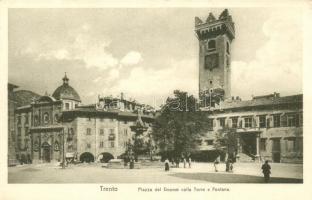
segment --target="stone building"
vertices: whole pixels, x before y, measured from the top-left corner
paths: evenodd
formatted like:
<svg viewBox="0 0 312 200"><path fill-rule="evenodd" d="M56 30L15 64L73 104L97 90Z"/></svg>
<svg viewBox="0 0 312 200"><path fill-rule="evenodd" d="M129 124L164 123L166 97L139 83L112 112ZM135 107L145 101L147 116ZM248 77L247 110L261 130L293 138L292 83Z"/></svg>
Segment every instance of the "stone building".
<svg viewBox="0 0 312 200"><path fill-rule="evenodd" d="M30 104L15 108L15 115L17 135L19 136L21 149L19 151L20 155L33 162L46 162L61 161L63 156L70 160L77 159L81 161L91 162L97 160L107 161L112 158L116 158L124 153L126 148L127 142L131 142L133 133L130 128L138 118L138 111L143 109L143 113L141 117L145 124L149 126L153 119L153 113L143 105L133 101L129 101L122 98L114 98L110 97L100 98L98 104L86 105L82 105L80 97L76 90L69 85L69 80L65 74L62 85L57 88L51 96L46 94L33 99ZM150 130L148 128L146 135Z"/></svg>
<svg viewBox="0 0 312 200"><path fill-rule="evenodd" d="M199 143L200 155L196 155L199 159L213 161L216 155L215 149L216 135L226 129L234 129L236 133L237 141L236 155L241 161L262 160L268 159L274 162L286 162L299 163L303 161L303 95L297 95L281 97L278 93L261 96L255 96L251 100L243 101L238 97L231 97L231 69L230 59L231 51L231 43L235 36L234 27L234 23L226 8L220 15L217 20L211 12L205 22L196 17L195 20L195 29L199 42L199 97L204 92L208 98L201 99L204 103L200 110L206 111L211 129Z"/></svg>
<svg viewBox="0 0 312 200"><path fill-rule="evenodd" d="M18 88L19 87L15 85L10 83L8 85L8 165L10 166L15 165L17 164L16 153L16 149L15 151L16 145L15 124L15 110L17 106L17 103L15 98L14 97L14 89Z"/></svg>
<svg viewBox="0 0 312 200"><path fill-rule="evenodd" d="M281 97L277 93L270 95L253 97L253 99L247 101L235 100L223 102L221 106L207 111L209 123L212 128L203 139L201 142L201 150L212 151L214 148L214 142L216 133L224 129L231 128L235 129L237 140L237 150L236 155L241 161L264 160L269 160L277 162L302 163L303 159L303 95L297 95Z"/></svg>

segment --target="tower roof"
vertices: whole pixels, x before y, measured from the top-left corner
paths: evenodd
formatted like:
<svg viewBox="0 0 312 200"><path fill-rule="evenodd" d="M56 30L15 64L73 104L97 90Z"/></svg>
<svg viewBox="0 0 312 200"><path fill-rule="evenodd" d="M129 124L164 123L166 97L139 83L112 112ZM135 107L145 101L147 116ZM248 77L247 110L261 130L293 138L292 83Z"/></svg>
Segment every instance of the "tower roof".
<svg viewBox="0 0 312 200"><path fill-rule="evenodd" d="M79 95L74 88L71 87L68 82L69 82L69 80L65 72L65 75L62 80L63 80L63 84L56 89L52 95L55 99L59 100L62 99L66 99L73 100L81 102L80 96Z"/></svg>
<svg viewBox="0 0 312 200"><path fill-rule="evenodd" d="M235 38L235 30L234 23L232 20L232 18L227 9L225 9L219 16L218 20L215 17L212 13L209 13L209 14L205 22L204 22L200 19L197 17L195 17L195 31L197 35L200 40L218 36L218 35L227 34L230 39L231 40Z"/></svg>

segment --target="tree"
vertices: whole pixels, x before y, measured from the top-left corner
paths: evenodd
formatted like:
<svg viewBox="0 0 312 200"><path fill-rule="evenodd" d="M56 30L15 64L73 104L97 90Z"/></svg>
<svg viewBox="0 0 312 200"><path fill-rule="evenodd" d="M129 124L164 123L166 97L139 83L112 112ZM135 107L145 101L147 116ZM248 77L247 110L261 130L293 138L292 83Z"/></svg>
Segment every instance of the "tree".
<svg viewBox="0 0 312 200"><path fill-rule="evenodd" d="M222 154L227 154L229 159L235 160L237 151L237 137L236 129L226 127L222 129L221 129L216 132L214 143L214 147L219 155Z"/></svg>
<svg viewBox="0 0 312 200"><path fill-rule="evenodd" d="M166 102L158 116L156 117L154 125L152 134L158 148L163 157L174 159L179 159L183 156L187 157L194 151L196 150L197 146L198 140L200 140L204 132L208 130L208 122L205 112L197 111L198 103L194 96L190 95L190 96L185 92L174 90L174 97L168 98Z"/></svg>

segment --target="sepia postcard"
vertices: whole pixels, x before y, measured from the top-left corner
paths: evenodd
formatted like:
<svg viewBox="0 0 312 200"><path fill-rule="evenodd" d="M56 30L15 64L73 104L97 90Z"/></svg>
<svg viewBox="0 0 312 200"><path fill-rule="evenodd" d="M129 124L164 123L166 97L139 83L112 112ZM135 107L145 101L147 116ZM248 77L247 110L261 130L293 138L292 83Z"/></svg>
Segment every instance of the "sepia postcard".
<svg viewBox="0 0 312 200"><path fill-rule="evenodd" d="M240 1L233 2L173 1L86 2L82 1L32 2L28 4L17 1L1 1L0 41L1 81L1 111L1 186L0 199L63 199L67 198L84 199L124 198L179 199L235 198L244 199L291 199L295 198L310 199L312 194L308 189L311 184L311 159L309 155L311 138L309 134L311 91L309 87L311 34L311 2L302 0L295 3L290 1L264 2Z"/></svg>

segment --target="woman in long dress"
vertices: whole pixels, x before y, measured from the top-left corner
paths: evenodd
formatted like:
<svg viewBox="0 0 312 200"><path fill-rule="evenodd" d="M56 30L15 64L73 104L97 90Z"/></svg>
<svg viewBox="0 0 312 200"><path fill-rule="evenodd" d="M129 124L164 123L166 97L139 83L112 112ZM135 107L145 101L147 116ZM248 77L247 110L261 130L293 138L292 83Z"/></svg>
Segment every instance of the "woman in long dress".
<svg viewBox="0 0 312 200"><path fill-rule="evenodd" d="M165 171L169 171L169 160L167 158L165 161Z"/></svg>

